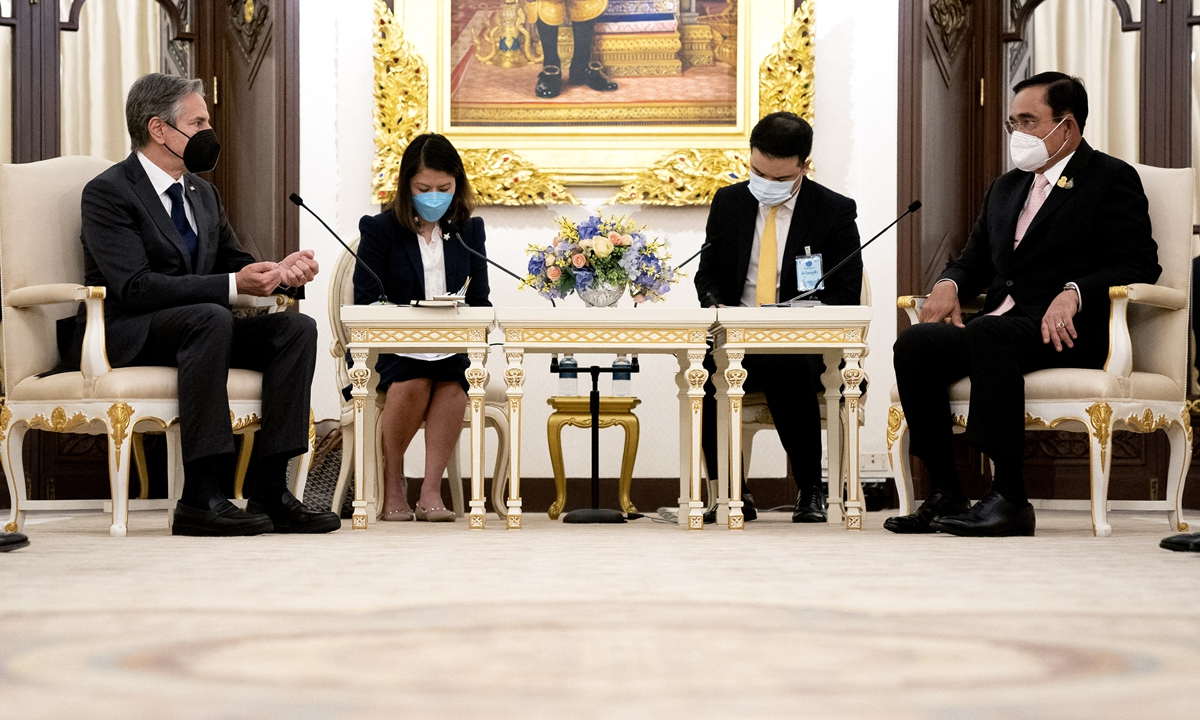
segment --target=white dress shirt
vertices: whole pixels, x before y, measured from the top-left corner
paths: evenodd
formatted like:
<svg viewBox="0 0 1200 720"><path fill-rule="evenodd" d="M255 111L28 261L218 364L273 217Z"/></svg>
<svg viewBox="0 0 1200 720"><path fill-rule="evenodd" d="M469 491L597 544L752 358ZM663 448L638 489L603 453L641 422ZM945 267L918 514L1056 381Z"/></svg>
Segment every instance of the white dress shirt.
<svg viewBox="0 0 1200 720"><path fill-rule="evenodd" d="M1042 173L1048 182L1045 198L1046 200L1056 187L1068 163L1075 153L1073 151ZM1072 281L1066 285L1076 292L1078 304L1078 310L1082 310L1082 296L1077 285ZM1028 205L1032 190L1032 185L1022 206L1022 213ZM958 289L957 282L947 278L937 281L954 283L957 294Z"/></svg>
<svg viewBox="0 0 1200 720"><path fill-rule="evenodd" d="M420 251L423 268L425 293L424 298L430 300L437 296L443 296L447 294L446 280L446 269L444 253L444 243L440 226L435 226L428 243L418 233L417 240ZM396 353L397 355L426 361L433 361L452 357L454 353Z"/></svg>
<svg viewBox="0 0 1200 720"><path fill-rule="evenodd" d="M746 281L739 304L743 307L757 307L757 282L761 239L766 220L772 206L760 203L758 210L749 264L747 270ZM798 195L798 191L779 206L775 216L776 230L776 299L777 299L785 248Z"/></svg>
<svg viewBox="0 0 1200 720"><path fill-rule="evenodd" d="M137 156L169 217L173 208L173 202L166 191L173 185L181 185L182 195L185 199L184 208L187 221L199 240L199 231L190 202L186 200L188 196L188 188L184 183L183 179L176 180L165 171L150 160L138 150ZM236 273L229 273L229 304L234 304L237 295Z"/></svg>

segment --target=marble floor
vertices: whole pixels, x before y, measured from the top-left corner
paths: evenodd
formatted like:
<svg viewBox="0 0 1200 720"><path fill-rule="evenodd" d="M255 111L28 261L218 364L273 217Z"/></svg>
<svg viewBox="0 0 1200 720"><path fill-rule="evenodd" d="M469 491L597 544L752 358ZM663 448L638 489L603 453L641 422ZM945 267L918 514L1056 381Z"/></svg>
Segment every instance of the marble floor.
<svg viewBox="0 0 1200 720"><path fill-rule="evenodd" d="M887 534L877 513L857 535L832 526L793 526L783 514L768 515L738 535L712 529L693 533L643 519L624 526L567 526L530 515L522 532L505 531L493 515L485 532L469 533L464 525L391 524L319 537L270 536L225 540L168 537L162 512L134 514L128 539L111 539L100 515L30 519L31 548L0 556L0 718L49 718L607 718L882 718L975 719L1200 717L1200 555L1169 553L1156 548L1168 525L1161 517L1115 512L1113 538L1093 539L1087 514L1043 511L1036 538L985 540Z"/></svg>

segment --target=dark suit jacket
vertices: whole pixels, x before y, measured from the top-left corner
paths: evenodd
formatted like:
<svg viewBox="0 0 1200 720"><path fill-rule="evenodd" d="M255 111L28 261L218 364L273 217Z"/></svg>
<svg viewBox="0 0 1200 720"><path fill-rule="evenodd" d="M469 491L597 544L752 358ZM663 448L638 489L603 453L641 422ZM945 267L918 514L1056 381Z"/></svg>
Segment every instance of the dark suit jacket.
<svg viewBox="0 0 1200 720"><path fill-rule="evenodd" d="M402 305L425 298L424 269L417 235L401 225L392 212L386 211L374 216L364 216L360 221L360 243L358 249L360 261L376 273L383 281L386 295L391 303ZM482 258L472 255L451 236L445 238L443 246L447 291L453 293L460 289L469 275L472 279L465 298L469 306L490 306L487 264ZM378 300L379 287L369 273L361 265L356 268L353 276L355 304L369 304ZM483 218L472 218L461 230L462 239L474 250L486 255Z"/></svg>
<svg viewBox="0 0 1200 720"><path fill-rule="evenodd" d="M197 227L198 243L195 264L191 257L135 153L89 182L82 193L82 240L85 252L85 284L106 286L105 311L107 350L113 366L127 365L144 346L154 311L205 302L229 306L229 275L255 261L254 257L243 251L227 219L215 187L191 173L183 176L185 196L191 203ZM77 316L77 333L81 341L84 315L82 305Z"/></svg>
<svg viewBox="0 0 1200 720"><path fill-rule="evenodd" d="M1013 248L1016 226L1034 179L1034 173L1013 170L994 180L962 255L940 277L956 281L963 302L986 290L985 313L997 308L1010 293L1019 310L1038 321L1067 282L1076 282L1081 291L1082 309L1073 321L1082 342L1107 344L1110 307L1109 286L1156 281L1161 272L1148 213L1148 202L1136 170L1125 162L1096 151L1083 141L1061 175L1073 183L1073 188L1054 187L1030 225L1017 250Z"/></svg>
<svg viewBox="0 0 1200 720"><path fill-rule="evenodd" d="M745 286L752 248L759 203L750 192L748 181L719 189L714 197L707 223L705 242L712 245L701 254L700 264L695 276L695 284L702 307L713 306L715 301L728 306L738 306ZM779 300L787 300L798 294L795 259L808 246L813 254L821 253L826 272L859 248L855 202L806 178L798 194L785 246L780 279ZM862 274L862 259L858 255L824 282L824 288L812 296L828 305L857 305L860 301Z"/></svg>

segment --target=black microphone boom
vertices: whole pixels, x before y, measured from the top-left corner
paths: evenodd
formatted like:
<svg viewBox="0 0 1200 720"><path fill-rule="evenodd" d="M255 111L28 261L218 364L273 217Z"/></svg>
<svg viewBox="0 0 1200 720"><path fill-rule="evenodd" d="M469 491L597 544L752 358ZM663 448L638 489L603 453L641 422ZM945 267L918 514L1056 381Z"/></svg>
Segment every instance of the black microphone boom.
<svg viewBox="0 0 1200 720"><path fill-rule="evenodd" d="M709 242L702 245L702 246L698 251L688 258L675 268L677 270L681 270L685 266L700 256L703 252L711 247L713 243Z"/></svg>
<svg viewBox="0 0 1200 720"><path fill-rule="evenodd" d="M322 224L325 228L355 259L357 266L361 267L367 271L374 279L378 285L380 290L379 302L384 305L389 304L383 284L379 277L364 263L360 259L356 253L312 210L303 201L297 193L293 193L288 197L292 203L303 208L307 211Z"/></svg>
<svg viewBox="0 0 1200 720"><path fill-rule="evenodd" d="M805 291L790 299L785 304L806 298L816 293L826 279L846 264L850 260L864 251L866 247L880 237L904 218L920 209L922 205L921 200L915 200L910 204L905 212L873 237L861 245L833 268L823 274L815 284L813 289Z"/></svg>
<svg viewBox="0 0 1200 720"><path fill-rule="evenodd" d="M470 247L463 239L455 226L448 222L443 221L444 230L448 233L452 233L457 240L468 253L482 259L490 265L497 268L520 282L524 283L525 279L489 258L484 254L477 251ZM553 299L551 299L552 307L557 307Z"/></svg>

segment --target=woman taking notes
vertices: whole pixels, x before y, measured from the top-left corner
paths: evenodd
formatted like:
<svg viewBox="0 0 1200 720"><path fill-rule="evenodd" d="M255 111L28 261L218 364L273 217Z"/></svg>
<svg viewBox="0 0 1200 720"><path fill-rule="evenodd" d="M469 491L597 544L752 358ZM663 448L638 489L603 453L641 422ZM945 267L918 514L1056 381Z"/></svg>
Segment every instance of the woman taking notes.
<svg viewBox="0 0 1200 720"><path fill-rule="evenodd" d="M471 218L475 199L458 152L444 136L426 133L414 139L403 154L395 198L381 214L360 219L359 259L382 279L388 299L398 305L455 293L466 287L465 303L472 306L490 306L486 261L469 253L455 237L456 231L470 248L484 254L485 233L482 218ZM377 390L385 399L381 423L386 488L382 519L389 521L454 521L456 515L445 507L441 494L442 475L460 434L467 401L465 371L470 362L465 354L386 354L379 357L376 368L379 378ZM415 510L407 503L403 456L421 424L425 424L425 459L424 480ZM366 270L358 266L353 276L355 304L370 304L380 296L377 284Z"/></svg>

